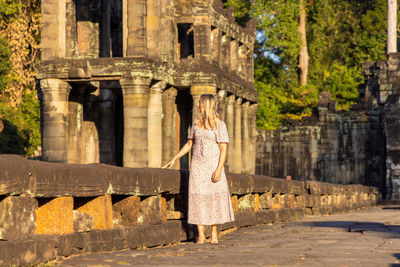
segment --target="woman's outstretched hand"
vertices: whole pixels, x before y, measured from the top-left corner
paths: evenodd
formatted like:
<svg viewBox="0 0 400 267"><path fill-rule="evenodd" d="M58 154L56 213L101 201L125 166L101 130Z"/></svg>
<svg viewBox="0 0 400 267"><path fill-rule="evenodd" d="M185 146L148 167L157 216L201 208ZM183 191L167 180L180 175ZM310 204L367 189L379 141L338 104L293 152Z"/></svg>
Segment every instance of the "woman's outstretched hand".
<svg viewBox="0 0 400 267"><path fill-rule="evenodd" d="M213 172L212 177L212 182L216 183L217 182L220 180L221 176L221 170L217 169Z"/></svg>
<svg viewBox="0 0 400 267"><path fill-rule="evenodd" d="M172 160L168 162L168 163L161 167L161 168L165 169L166 168L170 168L174 165L175 161L173 158Z"/></svg>

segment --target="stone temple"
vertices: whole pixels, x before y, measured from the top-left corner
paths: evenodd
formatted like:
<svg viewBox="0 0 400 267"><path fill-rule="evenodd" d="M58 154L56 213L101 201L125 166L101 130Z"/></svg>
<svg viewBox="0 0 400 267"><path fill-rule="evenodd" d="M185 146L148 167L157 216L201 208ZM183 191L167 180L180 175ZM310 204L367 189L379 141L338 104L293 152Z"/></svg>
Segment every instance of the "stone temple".
<svg viewBox="0 0 400 267"><path fill-rule="evenodd" d="M42 0L42 37L41 61L37 78L38 90L41 104L43 160L56 162L85 164L97 162L127 167L160 167L170 159L186 141L189 128L198 111L195 107L201 94L215 94L218 100L218 112L226 123L231 140L228 151L228 164L232 173L255 173L257 93L254 89L253 70L253 46L255 42L256 21L251 19L244 28L234 22L233 9L224 7L220 0ZM189 167L190 155L186 155L175 167L184 169Z"/></svg>

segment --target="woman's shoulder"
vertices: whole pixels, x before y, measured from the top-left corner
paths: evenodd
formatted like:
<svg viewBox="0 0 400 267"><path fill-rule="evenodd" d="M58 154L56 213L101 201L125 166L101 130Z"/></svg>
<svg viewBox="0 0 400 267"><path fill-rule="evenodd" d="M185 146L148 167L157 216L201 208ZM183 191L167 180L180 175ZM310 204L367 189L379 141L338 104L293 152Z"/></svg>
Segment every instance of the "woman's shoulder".
<svg viewBox="0 0 400 267"><path fill-rule="evenodd" d="M218 119L216 119L217 123L217 125L224 124L226 123L222 120Z"/></svg>

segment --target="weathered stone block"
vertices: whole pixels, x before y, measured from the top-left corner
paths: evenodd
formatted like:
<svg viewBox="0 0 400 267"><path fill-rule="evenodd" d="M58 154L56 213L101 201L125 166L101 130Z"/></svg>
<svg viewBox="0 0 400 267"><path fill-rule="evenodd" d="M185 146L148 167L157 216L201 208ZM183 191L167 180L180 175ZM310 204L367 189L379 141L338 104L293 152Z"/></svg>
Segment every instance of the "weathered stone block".
<svg viewBox="0 0 400 267"><path fill-rule="evenodd" d="M0 266L31 266L35 265L55 259L57 255L56 244L56 239L53 235L48 237L31 239L29 240L14 241L0 242Z"/></svg>
<svg viewBox="0 0 400 267"><path fill-rule="evenodd" d="M83 233L86 244L85 250L89 253L93 253L105 251L122 250L120 249L126 248L126 238L124 234L124 229L118 227L114 229L102 230L97 230Z"/></svg>
<svg viewBox="0 0 400 267"><path fill-rule="evenodd" d="M140 202L140 212L138 218L138 224L158 224L162 223L161 197L159 196L150 196Z"/></svg>
<svg viewBox="0 0 400 267"><path fill-rule="evenodd" d="M254 210L255 205L255 196L252 194L248 194L243 196L238 199L238 206L239 210Z"/></svg>
<svg viewBox="0 0 400 267"><path fill-rule="evenodd" d="M81 205L76 209L80 212L89 214L89 215L93 216L94 220L94 229L109 229L113 228L113 213L112 206L111 195L104 195L106 196L101 196L91 199L87 202Z"/></svg>
<svg viewBox="0 0 400 267"><path fill-rule="evenodd" d="M259 224L266 224L273 223L279 221L278 218L278 210L261 210L255 213L256 217L256 223Z"/></svg>
<svg viewBox="0 0 400 267"><path fill-rule="evenodd" d="M276 194L272 197L271 202L271 208L274 209L281 209L282 207L282 203L281 205L282 201L281 196L280 194Z"/></svg>
<svg viewBox="0 0 400 267"><path fill-rule="evenodd" d="M28 160L21 156L15 155L10 155L4 154L0 156L0 194L22 194L30 191L30 184L32 180L30 175L31 173L30 165Z"/></svg>
<svg viewBox="0 0 400 267"><path fill-rule="evenodd" d="M115 224L127 225L132 226L136 226L137 224L139 214L140 210L140 197L134 196L129 196L113 204L113 219Z"/></svg>
<svg viewBox="0 0 400 267"><path fill-rule="evenodd" d="M48 199L39 199L39 206L36 212L35 230L35 234L64 234L73 233L73 197L58 197L60 198Z"/></svg>
<svg viewBox="0 0 400 267"><path fill-rule="evenodd" d="M272 194L270 191L259 196L260 208L261 209L271 209L272 207Z"/></svg>
<svg viewBox="0 0 400 267"><path fill-rule="evenodd" d="M306 195L306 206L309 207L317 207L321 206L321 196L319 195Z"/></svg>
<svg viewBox="0 0 400 267"><path fill-rule="evenodd" d="M296 208L304 208L306 205L306 196L304 195L297 195L299 196L295 196L295 202L296 200L295 204Z"/></svg>
<svg viewBox="0 0 400 267"><path fill-rule="evenodd" d="M232 207L234 212L237 212L239 209L238 203L238 199L237 195L233 195L232 197L231 195L231 201Z"/></svg>
<svg viewBox="0 0 400 267"><path fill-rule="evenodd" d="M35 225L36 211L38 204L35 198L14 196L10 196L0 201L0 240L12 240L29 239L33 237Z"/></svg>
<svg viewBox="0 0 400 267"><path fill-rule="evenodd" d="M283 205L281 206L288 208L294 209L295 208L295 204L296 200L294 195L292 194L286 194L281 196L281 200L283 200Z"/></svg>
<svg viewBox="0 0 400 267"><path fill-rule="evenodd" d="M167 220L175 220L182 219L183 217L183 213L179 211L175 211L167 210Z"/></svg>
<svg viewBox="0 0 400 267"><path fill-rule="evenodd" d="M94 217L86 213L82 213L76 210L74 210L73 213L73 218L74 224L73 226L74 232L85 232L90 231L93 229L94 221Z"/></svg>

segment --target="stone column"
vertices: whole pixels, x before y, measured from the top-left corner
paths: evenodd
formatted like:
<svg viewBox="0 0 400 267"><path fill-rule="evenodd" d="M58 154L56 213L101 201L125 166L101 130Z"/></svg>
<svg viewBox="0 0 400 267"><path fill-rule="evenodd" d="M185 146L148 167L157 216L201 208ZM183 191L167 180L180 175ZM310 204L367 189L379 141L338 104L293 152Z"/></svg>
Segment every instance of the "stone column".
<svg viewBox="0 0 400 267"><path fill-rule="evenodd" d="M397 0L388 0L387 17L387 37L388 35L387 44L387 53L396 53L397 51Z"/></svg>
<svg viewBox="0 0 400 267"><path fill-rule="evenodd" d="M212 48L211 46L212 52L211 50L212 57L212 61L215 62L219 63L220 62L221 44L221 36L220 31L218 28L214 28L211 32L211 40Z"/></svg>
<svg viewBox="0 0 400 267"><path fill-rule="evenodd" d="M176 151L176 139L177 131L176 133L175 103L177 93L177 89L171 87L163 92L163 106L162 139L163 139L162 146L162 165L166 164L174 155Z"/></svg>
<svg viewBox="0 0 400 267"><path fill-rule="evenodd" d="M176 46L177 39L170 37L175 35L177 30L175 25L174 10L174 1L160 1L161 8L160 29L160 37L157 39L160 43L160 55L162 62L176 62L177 51Z"/></svg>
<svg viewBox="0 0 400 267"><path fill-rule="evenodd" d="M249 101L244 102L241 107L242 119L242 172L246 173L250 173L250 161L251 159L250 154L250 150L249 127Z"/></svg>
<svg viewBox="0 0 400 267"><path fill-rule="evenodd" d="M85 90L81 86L83 85L75 85L78 90L74 91L78 93L69 95L68 110L68 117L67 121L68 129L68 148L67 163L72 164L80 164L84 163L81 156L85 153L82 150L83 122L84 112L83 114L84 108L83 106L85 97Z"/></svg>
<svg viewBox="0 0 400 267"><path fill-rule="evenodd" d="M165 81L159 81L150 88L150 92L148 106L148 167L160 168L162 159L162 115L163 109L162 97L162 93L166 85Z"/></svg>
<svg viewBox="0 0 400 267"><path fill-rule="evenodd" d="M230 54L231 56L230 47L230 42L231 38L225 33L226 34L222 34L221 40L222 52L220 63L220 66L225 69L230 69Z"/></svg>
<svg viewBox="0 0 400 267"><path fill-rule="evenodd" d="M44 79L40 81L40 85L43 96L43 132L42 136L43 160L47 161L67 163L67 158L68 130L67 128L68 106L68 97L71 88L69 84L58 79Z"/></svg>
<svg viewBox="0 0 400 267"><path fill-rule="evenodd" d="M242 98L239 98L235 100L234 111L234 159L233 166L230 166L230 170L231 169L233 173L241 173L242 169L242 149L241 142L242 138L241 123L241 110Z"/></svg>
<svg viewBox="0 0 400 267"><path fill-rule="evenodd" d="M123 167L148 167L148 125L147 121L148 111L149 86L152 79L136 76L138 77L128 77L121 80L121 86L124 96L123 95L124 121L124 136L123 159Z"/></svg>
<svg viewBox="0 0 400 267"><path fill-rule="evenodd" d="M248 79L246 80L249 82L254 83L254 54L253 49L249 49L247 56L247 75Z"/></svg>
<svg viewBox="0 0 400 267"><path fill-rule="evenodd" d="M233 167L234 161L234 107L235 95L231 95L227 97L225 101L226 105L226 114L225 121L230 141L228 145L227 161L231 172Z"/></svg>
<svg viewBox="0 0 400 267"><path fill-rule="evenodd" d="M147 29L146 27L147 33L147 46L148 56L151 58L159 58L160 54L160 29L161 7L161 0L147 0Z"/></svg>
<svg viewBox="0 0 400 267"><path fill-rule="evenodd" d="M257 155L257 143L258 133L256 123L257 112L258 108L258 104L252 104L249 109L250 113L250 147L251 149L249 155L250 153L251 159L251 165L250 172L251 174L255 174Z"/></svg>
<svg viewBox="0 0 400 267"><path fill-rule="evenodd" d="M211 25L208 16L195 16L194 29L194 56L196 60L206 61L207 62L211 62Z"/></svg>
<svg viewBox="0 0 400 267"><path fill-rule="evenodd" d="M239 76L246 80L247 80L247 71L248 73L247 64L247 53L246 49L244 45L240 45L238 52L238 67L237 69Z"/></svg>
<svg viewBox="0 0 400 267"><path fill-rule="evenodd" d="M237 72L238 70L238 42L235 38L234 40L230 41L230 70L234 71L232 72Z"/></svg>
<svg viewBox="0 0 400 267"><path fill-rule="evenodd" d="M147 22L146 15L147 17L147 0L123 0L123 10L126 10L126 12L123 11L123 32L124 56L147 56L147 36L146 32Z"/></svg>
<svg viewBox="0 0 400 267"><path fill-rule="evenodd" d="M217 93L217 113L220 115L220 119L224 121L225 119L225 102L226 94L227 94L226 90L219 90Z"/></svg>
<svg viewBox="0 0 400 267"><path fill-rule="evenodd" d="M41 60L47 60L57 58L64 58L66 53L66 46L65 42L66 36L66 0L41 0L41 21L42 19L41 28Z"/></svg>
<svg viewBox="0 0 400 267"><path fill-rule="evenodd" d="M192 120L193 122L194 120L194 119L198 118L200 114L199 113L197 106L198 106L199 100L202 94L211 94L215 95L216 93L216 88L215 86L207 85L192 85L190 91L191 94L193 98Z"/></svg>
<svg viewBox="0 0 400 267"><path fill-rule="evenodd" d="M76 56L77 34L77 26L76 9L76 5L74 0L66 0L66 31L65 40L66 38L65 45L65 57L68 58L72 58ZM42 51L42 56L43 54L43 49Z"/></svg>

